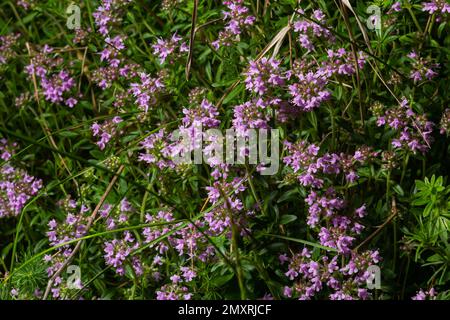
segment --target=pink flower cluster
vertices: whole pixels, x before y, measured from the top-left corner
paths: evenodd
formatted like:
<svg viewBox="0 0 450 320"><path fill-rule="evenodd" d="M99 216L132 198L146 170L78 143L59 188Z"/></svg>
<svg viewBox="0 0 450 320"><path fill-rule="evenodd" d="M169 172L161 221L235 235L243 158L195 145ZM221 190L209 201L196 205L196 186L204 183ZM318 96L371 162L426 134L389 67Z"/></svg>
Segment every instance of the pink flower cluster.
<svg viewBox="0 0 450 320"><path fill-rule="evenodd" d="M241 136L247 136L247 129L269 129L269 121L271 120L271 116L269 110L271 106L277 105L278 99L275 99L271 101L266 101L260 98L255 98L252 100L244 103L240 105L234 106L234 113L233 126L238 134Z"/></svg>
<svg viewBox="0 0 450 320"><path fill-rule="evenodd" d="M381 110L374 110L374 112L377 117L377 125L381 126L385 125L399 132L399 137L392 140L392 144L394 148L399 149L409 150L414 153L420 152L425 153L430 147L432 140L433 122L429 121L425 115L418 115L411 108L407 99L403 98L400 105L389 109L384 112Z"/></svg>
<svg viewBox="0 0 450 320"><path fill-rule="evenodd" d="M164 254L173 248L179 256L186 255L190 260L197 259L204 262L215 253L214 248L209 244L202 234L197 228L203 228L205 223L199 220L196 227L190 223L183 227L181 222L175 223L175 219L171 211L159 211L156 215L146 214L145 219L146 223L151 224L155 224L155 226L144 228L142 234L144 237L144 242L150 244L150 249L155 250L155 256L153 262L154 265L161 265L164 261ZM164 241L156 241L161 237L169 234Z"/></svg>
<svg viewBox="0 0 450 320"><path fill-rule="evenodd" d="M294 23L294 31L299 33L299 40L300 46L310 51L314 50L315 48L313 41L314 38L323 38L330 42L334 42L335 39L332 33L327 29L320 25L325 25L325 14L320 10L314 10L313 14L311 15L311 19L317 21L318 23L304 19L299 20ZM300 9L299 13L304 15L304 11Z"/></svg>
<svg viewBox="0 0 450 320"><path fill-rule="evenodd" d="M161 286L160 290L156 291L157 296L156 299L159 300L190 300L192 297L192 293L189 293L188 288L179 284L179 280L175 283L168 284Z"/></svg>
<svg viewBox="0 0 450 320"><path fill-rule="evenodd" d="M182 125L186 128L193 126L200 125L200 124L205 128L214 128L220 125L220 120L218 120L219 113L216 106L215 106L210 102L206 99L203 99L200 104L195 104L193 108L184 108L182 112L183 112L184 116L182 120Z"/></svg>
<svg viewBox="0 0 450 320"><path fill-rule="evenodd" d="M204 262L215 255L215 251L214 247L210 245L202 233L198 231L198 228L204 228L205 224L202 220L196 222L196 226L189 224L183 226L181 222L175 223L175 219L173 215L170 211L159 211L156 215L146 214L145 222L156 226L147 227L143 229L144 242L150 245L149 249L154 253L152 264L149 266L153 273L153 279L157 282L164 280L160 270L169 269L171 262L166 258L172 249L184 260L193 262L197 260ZM192 281L196 276L195 270L191 267L176 265L173 274L169 277L170 282L163 285L156 293L157 300L189 300L192 296L186 284ZM165 240L160 240L163 236ZM162 267L165 263L166 267Z"/></svg>
<svg viewBox="0 0 450 320"><path fill-rule="evenodd" d="M157 39L157 43L152 46L154 54L159 57L161 65L165 62L167 58L171 58L169 62L171 64L185 52L188 52L189 48L185 42L181 42L182 38L175 33L171 38L167 40L161 39Z"/></svg>
<svg viewBox="0 0 450 320"><path fill-rule="evenodd" d="M121 226L127 223L130 215L134 212L134 209L125 197L121 202L120 205L115 208L110 204L104 204L103 206L99 211L100 216L105 219L106 229L111 230L115 229L119 226Z"/></svg>
<svg viewBox="0 0 450 320"><path fill-rule="evenodd" d="M239 35L255 22L256 18L249 14L249 8L243 5L244 0L227 0L222 3L227 7L227 11L223 11L224 20L228 21L224 29L220 32L217 40L212 43L212 45L216 50L223 46L230 46L234 42L235 42L239 39Z"/></svg>
<svg viewBox="0 0 450 320"><path fill-rule="evenodd" d="M5 217L13 217L19 215L28 200L37 194L42 187L42 181L30 175L24 170L16 168L9 165L4 165L0 167L0 218Z"/></svg>
<svg viewBox="0 0 450 320"><path fill-rule="evenodd" d="M124 231L122 239L113 239L112 241L108 241L104 243L104 250L105 254L104 256L106 264L113 267L118 275L125 275L125 263L129 258L132 267L137 276L142 275L143 273L142 264L140 260L137 256L130 256L131 253L139 247L139 243L132 235L129 231Z"/></svg>
<svg viewBox="0 0 450 320"><path fill-rule="evenodd" d="M431 80L439 74L433 70L440 66L437 64L432 64L427 61L419 56L415 51L411 51L407 56L410 60L414 68L411 70L410 77L415 82L421 81L426 79Z"/></svg>
<svg viewBox="0 0 450 320"><path fill-rule="evenodd" d="M125 7L133 1L131 0L102 0L100 5L93 14L94 19L99 31L103 36L107 36L110 32L114 26L118 25L122 20L121 16L124 12Z"/></svg>
<svg viewBox="0 0 450 320"><path fill-rule="evenodd" d="M112 86L113 82L121 78L128 80L137 76L138 72L138 65L132 63L121 66L117 64L115 64L122 60L114 59L113 63L107 66L103 66L93 70L92 75L92 79L100 88L104 90Z"/></svg>
<svg viewBox="0 0 450 320"><path fill-rule="evenodd" d="M120 52L126 48L124 44L124 40L122 36L118 35L112 38L108 37L105 38L105 42L106 46L100 54L100 60L103 61L107 61L110 66L114 67L118 67L121 61L118 57Z"/></svg>
<svg viewBox="0 0 450 320"><path fill-rule="evenodd" d="M287 297L297 297L301 300L309 300L327 287L331 292L328 297L332 300L352 300L356 298L363 299L367 299L370 295L365 286L367 281L371 275L367 270L369 266L378 263L380 259L377 251L367 251L361 254L352 253L349 258L348 262L342 264L339 256L337 255L332 258L326 255L322 256L321 259L314 259L310 250L305 248L299 253L294 255L290 258L285 255L280 256L281 263L289 262L286 276L295 283L291 286L285 286L283 294Z"/></svg>
<svg viewBox="0 0 450 320"><path fill-rule="evenodd" d="M402 6L400 1L397 1L393 3L388 13L388 14L394 12L400 12L402 10Z"/></svg>
<svg viewBox="0 0 450 320"><path fill-rule="evenodd" d="M16 56L17 54L14 48L17 44L18 41L20 37L20 34L10 34L8 35L0 36L0 66L3 65L7 64L8 61Z"/></svg>
<svg viewBox="0 0 450 320"><path fill-rule="evenodd" d="M17 150L18 144L15 142L10 143L7 139L3 138L1 139L0 140L0 159L4 160L5 162L9 160L15 153L16 148Z"/></svg>
<svg viewBox="0 0 450 320"><path fill-rule="evenodd" d="M327 52L327 60L324 61L321 66L321 70L329 77L336 75L352 75L356 73L356 68L362 69L365 65L365 54L361 51L357 52L356 62L355 59L355 55L344 48L340 48L336 50L328 49Z"/></svg>
<svg viewBox="0 0 450 320"><path fill-rule="evenodd" d="M320 106L324 102L331 98L331 92L326 87L328 78L321 72L308 71L306 72L300 72L295 74L297 81L296 83L289 85L289 92L292 97L292 103L302 111L308 112Z"/></svg>
<svg viewBox="0 0 450 320"><path fill-rule="evenodd" d="M259 95L264 95L268 90L285 85L284 76L280 68L280 61L272 58L268 59L264 57L258 61L250 61L248 70L249 71L245 72L246 77L245 81L246 87L249 91L256 93Z"/></svg>
<svg viewBox="0 0 450 320"><path fill-rule="evenodd" d="M22 7L23 9L27 11L28 10L35 5L35 0L17 0L16 2L18 6Z"/></svg>
<svg viewBox="0 0 450 320"><path fill-rule="evenodd" d="M284 86L287 78L286 73L280 66L281 62L273 58L267 59L265 57L259 60L251 61L248 69L244 74L246 77L245 82L247 91L258 96L242 104L234 106L233 119L233 126L239 136L244 137L248 137L248 129L270 129L269 124L276 110L282 102L280 98L275 98L274 90L277 88L285 89ZM244 149L239 152L245 152Z"/></svg>
<svg viewBox="0 0 450 320"><path fill-rule="evenodd" d="M25 170L13 167L12 165L4 163L0 165L0 218L5 217L14 217L20 214L27 201L37 194L42 187L42 180L41 180L29 175ZM6 162L10 161L12 156L15 154L17 147L17 142L10 142L6 139L2 138L0 141L0 159Z"/></svg>
<svg viewBox="0 0 450 320"><path fill-rule="evenodd" d="M44 95L46 100L54 103L59 103L64 100L63 95L71 90L75 86L75 81L69 75L66 71L63 70L58 73L53 75L49 78L45 77L45 76L41 78L41 85L44 91ZM78 101L72 97L65 100L66 105L72 108Z"/></svg>
<svg viewBox="0 0 450 320"><path fill-rule="evenodd" d="M193 98L189 107L183 108L183 114L182 123L178 128L178 136L174 133L169 134L164 139L172 142L161 146L162 156L171 160L174 156L185 155L190 156L194 150L202 150L206 155L209 151L210 155L207 163L211 164L216 160L212 152L216 142L215 136L208 136L204 130L212 128L217 128L221 121L218 119L219 113L216 107L206 99L199 101ZM175 164L170 160L160 165L168 164L169 167L174 168ZM163 139L164 133L160 131L159 135L159 139ZM208 145L204 147L203 142ZM183 140L187 138L191 141Z"/></svg>
<svg viewBox="0 0 450 320"><path fill-rule="evenodd" d="M172 152L169 146L169 141L165 134L164 128L157 132L150 135L143 140L140 145L141 145L144 152L139 154L138 160L144 162L148 164L156 165L159 169L168 168L174 168L175 166L174 162L171 159Z"/></svg>
<svg viewBox="0 0 450 320"><path fill-rule="evenodd" d="M48 222L49 231L46 233L52 247L58 246L56 253L50 254L44 256L44 261L50 265L47 269L47 274L50 279L63 265L72 253L74 244L63 244L73 240L77 239L86 235L89 218L88 212L91 211L89 207L83 204L81 205L69 197L57 203L66 214L65 221L58 223L54 218ZM65 281L63 281L63 276L60 275L55 278L51 291L53 298L63 298L68 289ZM77 284L80 289L82 285L80 278Z"/></svg>
<svg viewBox="0 0 450 320"><path fill-rule="evenodd" d="M439 22L441 21L443 16L450 13L450 4L445 0L434 0L427 2L423 2L422 5L423 6L422 11L428 12L431 15L435 14L436 16L436 21Z"/></svg>
<svg viewBox="0 0 450 320"><path fill-rule="evenodd" d="M158 77L154 78L147 73L141 72L139 75L139 82L131 83L129 91L133 96L135 98L135 102L141 110L147 112L149 108L155 105L157 101L157 96L163 92L164 86L162 77Z"/></svg>
<svg viewBox="0 0 450 320"><path fill-rule="evenodd" d="M75 80L73 79L68 71L60 67L63 63L63 58L56 56L52 56L54 49L46 45L42 49L35 53L31 60L30 64L25 67L25 71L31 79L35 76L40 80L41 89L46 100L58 104L63 102L72 109L77 104L78 100L69 94L75 86Z"/></svg>
<svg viewBox="0 0 450 320"><path fill-rule="evenodd" d="M370 265L378 263L380 259L377 251L367 251L359 253L352 250L356 236L360 234L365 227L359 220L367 215L365 204L353 209L347 201L338 193L336 188L332 185L333 181L341 181L340 174L344 175L347 183L353 183L358 179L357 170L358 166L371 160L376 154L366 147L362 147L352 155L327 153L319 157L319 147L313 144L309 144L303 141L293 144L286 141L287 155L283 160L285 164L291 168L302 185L310 188L305 199L308 209L307 225L317 234L318 241L323 246L329 248L321 260L313 259L310 251L304 247L302 252L289 258L285 255L280 256L280 262L289 261L289 267L286 276L295 281L293 285L285 287L284 294L288 297L299 297L299 299L309 299L323 290L325 285L333 292L329 295L329 299L367 299L370 295L365 287L367 279L372 275L366 270Z"/></svg>
<svg viewBox="0 0 450 320"><path fill-rule="evenodd" d="M446 108L441 118L440 123L440 133L443 134L450 135L450 108Z"/></svg>
<svg viewBox="0 0 450 320"><path fill-rule="evenodd" d="M211 174L215 181L214 181L212 185L205 188L208 192L208 199L211 204L215 204L221 199L223 199L223 203L217 206L212 210L208 212L204 215L205 220L211 232L218 234L227 231L229 236L231 236L231 227L234 224L240 232L242 236L246 236L250 231L247 227L247 218L253 215L252 211L245 210L242 202L238 196L241 193L247 189L243 182L246 182L246 178L238 177L232 178L228 176L228 171L229 169L227 165L218 165Z"/></svg>
<svg viewBox="0 0 450 320"><path fill-rule="evenodd" d="M422 289L419 290L416 295L411 298L413 300L435 300L437 295L436 289L432 288L431 289L427 291L423 291Z"/></svg>
<svg viewBox="0 0 450 320"><path fill-rule="evenodd" d="M305 141L300 141L295 144L288 142L284 143L289 154L282 160L287 166L291 167L298 176L299 183L305 186L310 186L314 188L322 188L324 185L324 179L319 175L324 174L326 175L333 174L337 175L343 173L347 182L351 183L355 182L358 178L356 171L359 165L377 155L368 148L363 146L352 155L327 153L320 157L318 155L319 147L313 144L309 144Z"/></svg>
<svg viewBox="0 0 450 320"><path fill-rule="evenodd" d="M94 137L98 137L100 139L96 143L101 150L103 150L111 139L112 137L116 136L121 133L118 129L118 124L123 121L121 117L115 116L113 119L104 121L101 125L96 122L94 122L91 127L92 133Z"/></svg>
<svg viewBox="0 0 450 320"><path fill-rule="evenodd" d="M331 49L327 50L327 59L317 66L315 64L305 61L297 61L294 65L292 70L288 71L288 78L294 77L294 83L288 86L290 95L292 96L292 103L299 108L300 111L310 111L318 107L324 102L331 98L331 93L327 88L330 77L341 75L348 76L356 73L356 63L358 68L363 68L365 63L364 57L362 53L358 53L357 62L352 52L347 52L343 47L335 51Z"/></svg>

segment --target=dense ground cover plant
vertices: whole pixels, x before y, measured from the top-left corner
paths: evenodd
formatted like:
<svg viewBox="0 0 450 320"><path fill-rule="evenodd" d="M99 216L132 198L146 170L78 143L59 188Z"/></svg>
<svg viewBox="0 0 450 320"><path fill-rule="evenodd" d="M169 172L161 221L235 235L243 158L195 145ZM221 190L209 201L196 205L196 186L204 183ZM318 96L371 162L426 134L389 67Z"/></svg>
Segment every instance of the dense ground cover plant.
<svg viewBox="0 0 450 320"><path fill-rule="evenodd" d="M446 299L450 298L449 193L448 169L450 120L449 97L449 35L450 4L446 1L351 1L167 0L162 1L116 0L81 1L76 7L68 1L13 0L0 2L0 299L347 299ZM219 138L197 128L223 131L235 128L236 138L252 139L252 129L276 129L280 137L279 170L272 175L263 174L266 163L224 163L216 153ZM200 164L175 162L180 152L195 152L201 139L206 159ZM191 144L179 146L177 132L193 138ZM236 143L239 155L249 155L252 149ZM373 270L378 270L382 285L373 287Z"/></svg>

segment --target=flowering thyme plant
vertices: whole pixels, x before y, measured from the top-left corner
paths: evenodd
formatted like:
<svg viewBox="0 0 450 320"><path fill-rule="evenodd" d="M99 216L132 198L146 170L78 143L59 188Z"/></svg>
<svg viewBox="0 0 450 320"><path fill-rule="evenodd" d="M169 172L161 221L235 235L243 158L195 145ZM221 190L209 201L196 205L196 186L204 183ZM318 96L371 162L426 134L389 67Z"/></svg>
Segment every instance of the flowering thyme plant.
<svg viewBox="0 0 450 320"><path fill-rule="evenodd" d="M16 0L0 5L0 299L152 299L165 300L220 299L383 300L387 299L430 300L450 298L448 238L450 222L448 169L450 124L448 51L450 4L444 0L422 1L334 1L178 0L148 1L122 0L90 0L80 2L71 16L66 1ZM375 6L379 15L367 14ZM187 136L189 143L179 143Z"/></svg>

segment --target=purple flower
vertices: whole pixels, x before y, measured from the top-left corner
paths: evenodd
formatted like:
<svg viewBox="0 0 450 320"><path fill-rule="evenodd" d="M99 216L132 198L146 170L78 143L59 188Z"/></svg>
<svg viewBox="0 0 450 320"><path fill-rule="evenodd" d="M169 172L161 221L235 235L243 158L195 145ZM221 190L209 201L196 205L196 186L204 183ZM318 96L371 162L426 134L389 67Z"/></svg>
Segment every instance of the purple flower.
<svg viewBox="0 0 450 320"><path fill-rule="evenodd" d="M183 273L183 277L186 282L189 282L193 280L196 276L196 272L193 270L187 267L181 267L180 269Z"/></svg>
<svg viewBox="0 0 450 320"><path fill-rule="evenodd" d="M28 200L38 193L38 192L42 187L42 181L31 176L25 171L21 169L17 169L9 165L4 165L0 167L0 218L19 215Z"/></svg>
<svg viewBox="0 0 450 320"><path fill-rule="evenodd" d="M219 126L220 122L218 119L219 113L216 107L207 100L203 99L200 104L195 106L195 108L184 108L183 111L184 116L182 120L183 126L187 128L193 126L200 125L206 128L214 128Z"/></svg>
<svg viewBox="0 0 450 320"><path fill-rule="evenodd" d="M242 5L243 0L227 0L222 2L227 7L228 11L223 11L224 20L228 21L225 27L220 33L217 40L212 43L213 46L216 50L220 48L220 46L230 46L232 43L237 41L239 35L255 22L256 18L249 14L249 9Z"/></svg>
<svg viewBox="0 0 450 320"><path fill-rule="evenodd" d="M291 290L293 289L287 286L285 286L283 291L283 295L290 298L291 297L292 297L293 290Z"/></svg>
<svg viewBox="0 0 450 320"><path fill-rule="evenodd" d="M159 300L189 300L192 298L192 294L188 292L188 288L184 286L181 286L177 284L172 284L168 285L165 285L161 287L161 289L156 292L157 296L156 299Z"/></svg>
<svg viewBox="0 0 450 320"><path fill-rule="evenodd" d="M9 141L3 138L1 139L0 140L0 159L7 161L15 154L18 145L16 142L12 143L8 142Z"/></svg>
<svg viewBox="0 0 450 320"><path fill-rule="evenodd" d="M297 73L296 76L298 78L298 82L295 83L288 86L290 95L292 96L292 102L295 106L299 107L301 111L310 111L320 106L322 102L329 100L331 97L331 92L326 89L325 87L327 83L327 77L321 73L315 73L311 71L305 73Z"/></svg>
<svg viewBox="0 0 450 320"><path fill-rule="evenodd" d="M136 83L131 83L129 91L135 98L135 102L143 111L147 112L150 107L154 106L157 102L157 95L163 92L164 86L163 82L161 77L153 78L148 74L141 72L139 75L140 82Z"/></svg>
<svg viewBox="0 0 450 320"><path fill-rule="evenodd" d="M313 38L317 38L321 37L325 38L328 42L334 42L335 38L329 30L321 26L315 22L306 19L294 22L294 31L300 33L299 38L299 42L301 46L309 51L314 50ZM311 19L323 24L325 23L325 16L321 10L315 10L311 16Z"/></svg>
<svg viewBox="0 0 450 320"><path fill-rule="evenodd" d="M104 256L106 264L111 266L115 269L116 273L120 275L124 275L125 273L124 263L128 258L131 253L139 247L139 243L135 241L135 240L128 231L125 231L122 239L115 239L104 244L104 250L105 254ZM142 274L142 268L141 263L135 255L132 259L132 266L136 273L137 274Z"/></svg>
<svg viewBox="0 0 450 320"><path fill-rule="evenodd" d="M410 60L412 64L412 69L410 73L410 78L416 82L421 81L426 79L431 80L439 74L434 70L440 66L437 64L432 63L425 59L420 57L415 51L411 51L407 56Z"/></svg>
<svg viewBox="0 0 450 320"><path fill-rule="evenodd" d="M402 9L401 3L402 2L398 1L396 2L392 5L390 10L397 12L400 12Z"/></svg>
<svg viewBox="0 0 450 320"><path fill-rule="evenodd" d="M17 54L14 48L17 44L18 41L20 37L20 34L10 34L8 35L0 36L0 66L1 66L8 63L8 61L15 57L16 57Z"/></svg>
<svg viewBox="0 0 450 320"><path fill-rule="evenodd" d="M170 277L170 281L171 279L173 283L177 283L181 281L181 277L177 275L174 275Z"/></svg>
<svg viewBox="0 0 450 320"><path fill-rule="evenodd" d="M355 210L355 214L360 218L362 218L367 215L366 206L365 204Z"/></svg>
<svg viewBox="0 0 450 320"><path fill-rule="evenodd" d="M432 288L428 291L424 291L421 289L418 291L416 295L411 298L413 300L427 300L427 298L430 300L435 300L436 298L436 294L437 294L434 288Z"/></svg>
<svg viewBox="0 0 450 320"><path fill-rule="evenodd" d="M268 129L269 127L268 123L271 118L269 111L270 111L269 106L276 105L277 101L275 100L269 101L265 101L259 97L254 99L243 104L235 106L234 109L233 127L234 127L238 135L245 137L249 134L247 129L261 129L263 128Z"/></svg>
<svg viewBox="0 0 450 320"><path fill-rule="evenodd" d="M65 100L63 96L66 92L69 92L75 84L75 82L64 69L57 74L55 74L50 77L43 75L41 78L41 84L43 91L44 96L46 100L55 103L59 103ZM65 102L69 107L73 107L76 103L76 99L70 98Z"/></svg>
<svg viewBox="0 0 450 320"><path fill-rule="evenodd" d="M121 19L119 14L125 11L120 9L122 9L132 2L132 0L120 0L116 1L106 0L102 0L101 5L97 8L93 14L94 19L99 31L101 35L106 37L109 33L114 25L118 24Z"/></svg>
<svg viewBox="0 0 450 320"><path fill-rule="evenodd" d="M65 104L71 108L72 108L76 105L78 101L75 99L71 97L72 98L67 99L65 102Z"/></svg>
<svg viewBox="0 0 450 320"><path fill-rule="evenodd" d="M276 60L272 58L268 59L264 57L258 61L251 61L249 65L248 71L245 73L246 77L245 81L246 87L249 91L254 92L260 95L265 94L267 90L282 86L285 82L283 73L280 69L280 61Z"/></svg>
<svg viewBox="0 0 450 320"><path fill-rule="evenodd" d="M181 42L182 38L175 33L170 39L166 40L161 39L157 39L157 43L152 46L154 54L158 56L162 65L168 57L173 56L173 57L169 63L173 63L175 59L180 57L184 52L188 52L189 48L185 42Z"/></svg>
<svg viewBox="0 0 450 320"><path fill-rule="evenodd" d="M385 111L383 116L378 116L377 126L386 125L398 131L398 136L392 140L391 144L397 149L403 148L411 151L415 153L419 152L424 153L428 150L432 140L432 134L434 123L427 119L426 115L417 115L408 104L409 103L404 97L400 105L389 109Z"/></svg>
<svg viewBox="0 0 450 320"><path fill-rule="evenodd" d="M164 129L161 130L148 136L140 144L144 151L139 154L138 160L141 161L148 163L146 164L154 165L160 169L167 168L175 168L175 163L171 160L172 156L172 151L169 144L168 137L166 137Z"/></svg>
<svg viewBox="0 0 450 320"><path fill-rule="evenodd" d="M447 137L450 133L450 109L448 108L446 109L445 109L440 121L440 133L443 134L447 134Z"/></svg>
<svg viewBox="0 0 450 320"><path fill-rule="evenodd" d="M123 121L120 117L116 116L111 120L107 120L100 124L94 122L91 127L92 133L94 137L99 137L99 140L95 143L99 146L100 150L103 150L111 139L112 137L116 136L120 133L118 129L118 124Z"/></svg>
<svg viewBox="0 0 450 320"><path fill-rule="evenodd" d="M443 0L433 0L431 1L422 3L423 6L422 11L428 12L430 15L435 14L437 14L436 19L437 23L438 22L442 19L441 16L450 13L450 5L447 1Z"/></svg>

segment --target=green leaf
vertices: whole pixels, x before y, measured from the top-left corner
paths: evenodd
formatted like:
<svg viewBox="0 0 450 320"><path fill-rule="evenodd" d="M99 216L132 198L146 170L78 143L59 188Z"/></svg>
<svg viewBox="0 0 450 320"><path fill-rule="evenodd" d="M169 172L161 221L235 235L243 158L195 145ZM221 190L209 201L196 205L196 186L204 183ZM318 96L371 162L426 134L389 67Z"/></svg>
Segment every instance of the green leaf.
<svg viewBox="0 0 450 320"><path fill-rule="evenodd" d="M211 65L209 61L208 61L205 66L205 71L208 79L211 83L213 80L212 72L211 68Z"/></svg>
<svg viewBox="0 0 450 320"><path fill-rule="evenodd" d="M298 193L297 189L293 189L286 191L277 201L277 203L280 203L291 199L295 199L296 198L295 195L296 194Z"/></svg>
<svg viewBox="0 0 450 320"><path fill-rule="evenodd" d="M282 215L280 220L280 224L284 225L287 224L288 224L296 220L297 220L297 216L293 215Z"/></svg>
<svg viewBox="0 0 450 320"><path fill-rule="evenodd" d="M38 12L33 12L29 14L22 19L22 21L25 25L26 24L30 22L34 19L37 14L38 16Z"/></svg>
<svg viewBox="0 0 450 320"><path fill-rule="evenodd" d="M311 246L317 248L329 251L337 252L338 251L334 248L328 247L312 242L306 240L293 238L289 237L271 234L266 234L264 235L273 237L290 241L300 243Z"/></svg>
<svg viewBox="0 0 450 320"><path fill-rule="evenodd" d="M225 80L225 81L213 83L212 86L215 87L227 87L234 83L236 81L234 80Z"/></svg>
<svg viewBox="0 0 450 320"><path fill-rule="evenodd" d="M102 159L104 158L104 154L100 151L96 149L93 149L92 151L91 149L89 153L96 159Z"/></svg>
<svg viewBox="0 0 450 320"><path fill-rule="evenodd" d="M414 206L422 206L428 203L429 201L429 199L425 198L419 198L414 200L413 200L411 204Z"/></svg>
<svg viewBox="0 0 450 320"><path fill-rule="evenodd" d="M433 202L428 202L428 203L423 212L423 216L426 217L428 216L433 208L433 204L434 206Z"/></svg>
<svg viewBox="0 0 450 320"><path fill-rule="evenodd" d="M398 184L394 186L393 189L398 195L403 196L404 196L404 192L400 185Z"/></svg>
<svg viewBox="0 0 450 320"><path fill-rule="evenodd" d="M244 85L242 84L240 84L234 88L227 96L223 101L223 104L227 104L229 102L234 98L240 93L244 90Z"/></svg>
<svg viewBox="0 0 450 320"><path fill-rule="evenodd" d="M314 111L312 111L307 113L307 117L309 121L316 131L317 131L318 123L316 115Z"/></svg>
<svg viewBox="0 0 450 320"><path fill-rule="evenodd" d="M62 131L57 134L63 137L75 137L79 135L77 132L67 131Z"/></svg>
<svg viewBox="0 0 450 320"><path fill-rule="evenodd" d="M232 272L231 274L221 275L223 276L217 276L215 277L211 280L211 284L216 287L221 287L231 280L232 278L233 280L234 275Z"/></svg>

